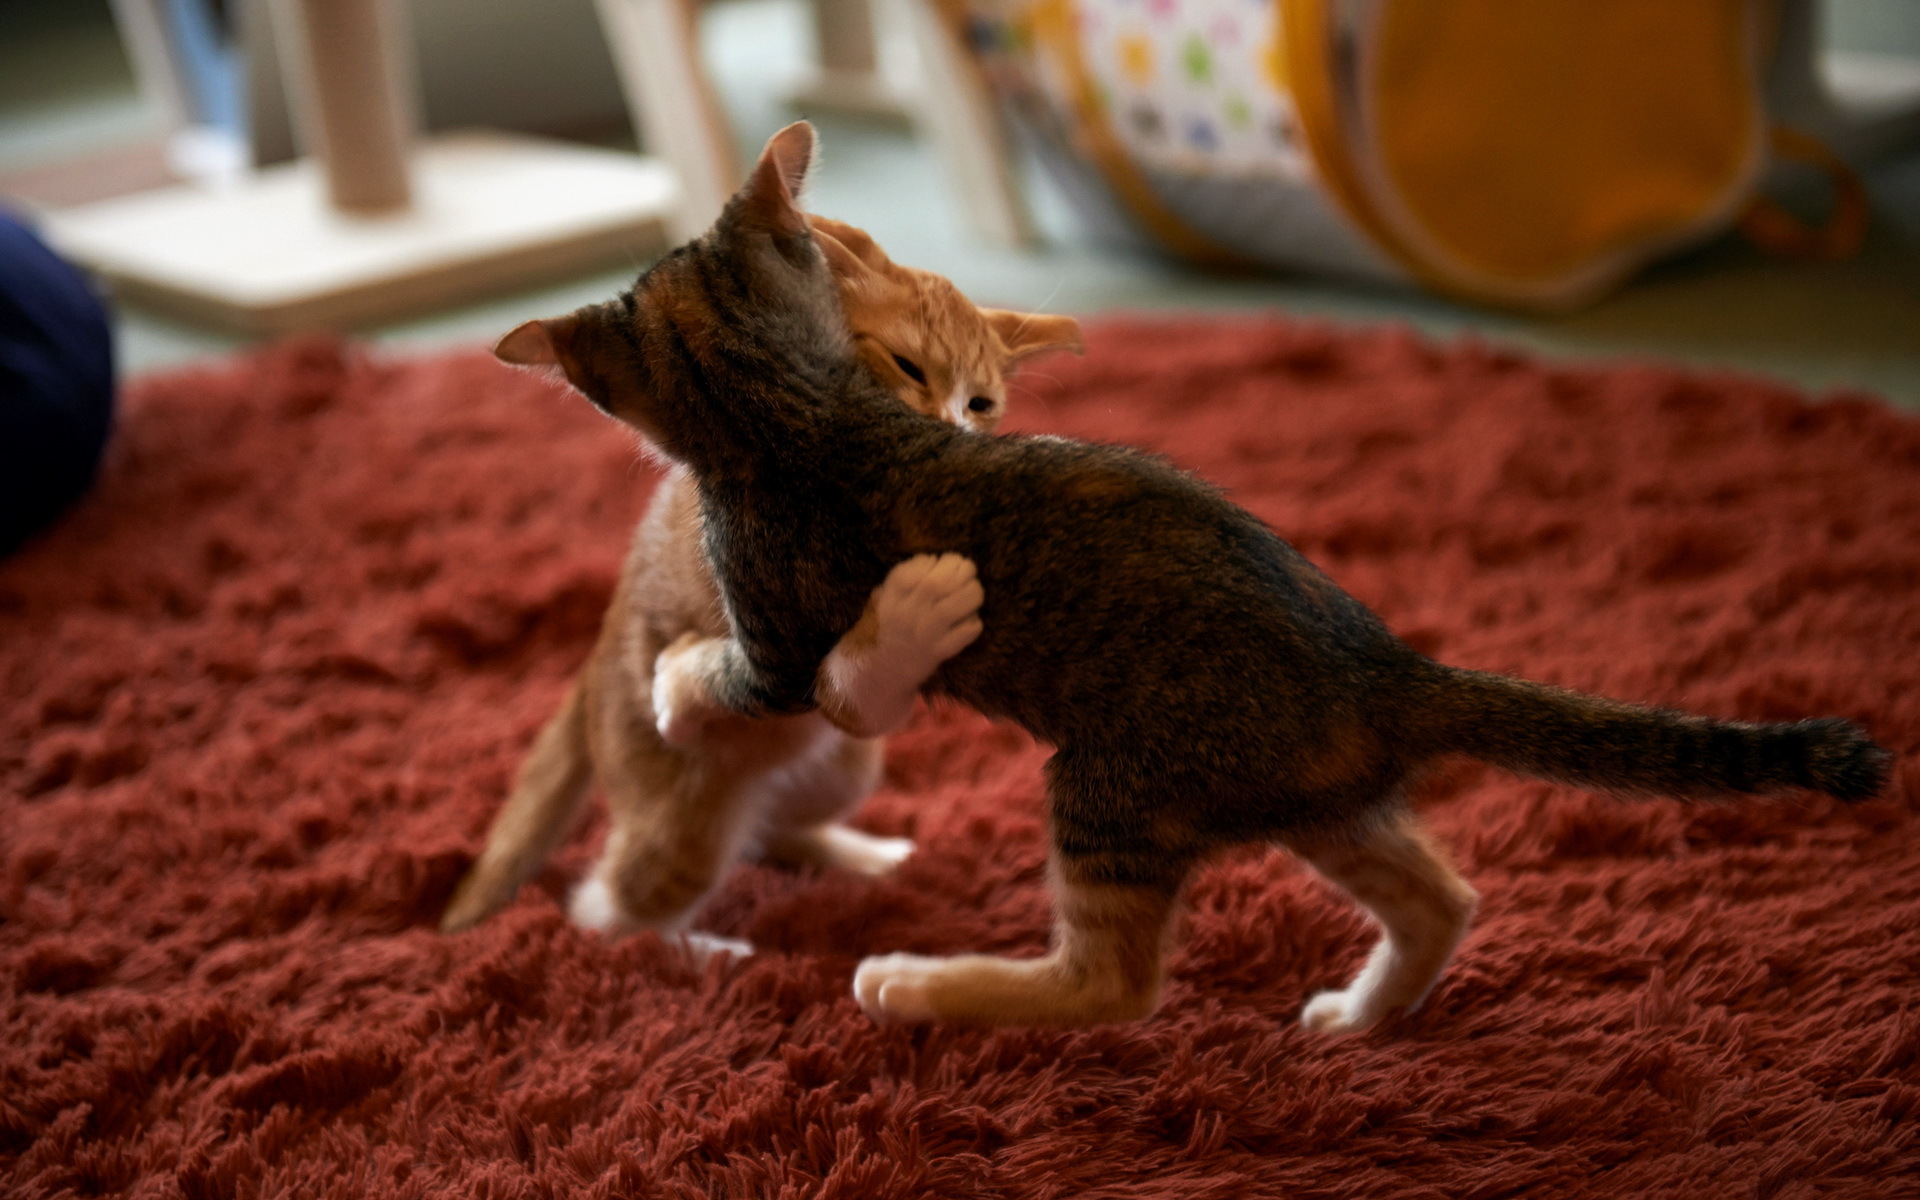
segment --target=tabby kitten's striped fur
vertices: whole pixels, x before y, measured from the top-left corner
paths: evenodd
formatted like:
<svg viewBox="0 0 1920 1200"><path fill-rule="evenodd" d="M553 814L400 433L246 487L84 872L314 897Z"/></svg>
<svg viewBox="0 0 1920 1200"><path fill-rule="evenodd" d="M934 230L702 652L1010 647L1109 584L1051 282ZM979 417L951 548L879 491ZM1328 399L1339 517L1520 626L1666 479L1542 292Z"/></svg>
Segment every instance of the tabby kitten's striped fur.
<svg viewBox="0 0 1920 1200"><path fill-rule="evenodd" d="M589 782L597 776L607 796L611 830L601 860L571 899L571 916L580 925L617 932L644 928L681 936L697 952L747 953L749 945L686 930L703 900L740 856L755 851L775 860L877 874L889 871L913 849L906 839L872 837L843 823L880 780L884 733L904 719L927 672L977 634L980 591L971 563L958 556L919 555L897 566L867 603L866 618L830 657L820 695L839 729L818 713L745 718L714 708L696 685L676 690L671 680L698 681L673 664L697 664L728 627L703 550L699 497L688 468L676 465L658 487L635 536L597 645L563 705L536 740L479 858L462 881L442 918L447 931L469 927L507 903L564 837ZM977 433L991 433L1005 413L1007 372L1018 362L1047 350L1081 348L1077 324L1069 317L976 308L945 278L893 264L861 229L813 216L864 365L907 408Z"/></svg>
<svg viewBox="0 0 1920 1200"><path fill-rule="evenodd" d="M1657 711L1437 663L1417 653L1259 521L1198 480L1142 453L1054 438L978 438L901 408L860 367L825 260L794 202L813 154L812 129L801 123L779 133L711 231L660 261L617 301L525 327L502 348L513 360L556 363L590 400L636 428L697 479L711 559L734 637L698 664L716 699L739 712L800 712L815 702L818 669L893 563L912 553L957 552L974 560L985 595L980 638L935 670L927 688L1020 723L1057 750L1046 767L1057 929L1043 958L879 956L861 964L853 984L859 1003L877 1019L1070 1024L1139 1017L1155 1008L1163 944L1183 881L1206 854L1235 842L1280 841L1349 892L1386 931L1358 978L1307 1003L1303 1022L1325 1032L1361 1029L1412 1010L1427 996L1468 925L1476 896L1419 829L1403 797L1408 776L1437 756L1460 752L1522 772L1594 788L1693 797L1814 788L1851 802L1881 788L1889 757L1858 728L1838 719L1761 726Z"/></svg>

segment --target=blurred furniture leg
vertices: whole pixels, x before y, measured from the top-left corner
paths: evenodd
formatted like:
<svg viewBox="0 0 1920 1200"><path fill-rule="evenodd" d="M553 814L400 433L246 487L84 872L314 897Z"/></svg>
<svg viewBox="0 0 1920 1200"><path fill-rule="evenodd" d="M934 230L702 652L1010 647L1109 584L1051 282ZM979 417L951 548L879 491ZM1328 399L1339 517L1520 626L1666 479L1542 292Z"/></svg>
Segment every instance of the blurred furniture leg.
<svg viewBox="0 0 1920 1200"><path fill-rule="evenodd" d="M975 232L987 240L1006 247L1027 247L1038 243L1037 231L1019 182L1008 135L986 78L967 47L956 15L940 0L899 0L905 7L918 52L924 85L921 101L925 129Z"/></svg>
<svg viewBox="0 0 1920 1200"><path fill-rule="evenodd" d="M705 230L743 180L728 121L711 88L698 55L696 0L595 0L636 128L646 148L672 164L679 177L685 200L671 223L670 233L675 241L686 240Z"/></svg>
<svg viewBox="0 0 1920 1200"><path fill-rule="evenodd" d="M818 55L817 72L792 92L788 100L803 111L838 112L911 124L915 116L914 101L889 79L882 67L875 24L874 0L811 0Z"/></svg>
<svg viewBox="0 0 1920 1200"><path fill-rule="evenodd" d="M638 156L527 137L477 132L413 141L411 55L398 0L273 0L279 56L308 158L243 175L217 187L174 186L45 214L45 232L57 249L105 277L120 295L210 323L257 333L316 326L342 328L390 320L605 266L633 263L662 247L666 223L684 219L681 193L667 164ZM241 31L265 31L268 21L243 18Z"/></svg>
<svg viewBox="0 0 1920 1200"><path fill-rule="evenodd" d="M195 116L189 89L173 52L167 29L166 16L158 0L111 0L116 27L139 89L148 104L161 115L164 127L170 133L191 124Z"/></svg>
<svg viewBox="0 0 1920 1200"><path fill-rule="evenodd" d="M275 0L273 12L279 44L290 47L292 111L304 145L325 172L329 201L335 209L370 214L407 209L413 202L408 160L417 123L401 60L408 57L400 14L391 0Z"/></svg>

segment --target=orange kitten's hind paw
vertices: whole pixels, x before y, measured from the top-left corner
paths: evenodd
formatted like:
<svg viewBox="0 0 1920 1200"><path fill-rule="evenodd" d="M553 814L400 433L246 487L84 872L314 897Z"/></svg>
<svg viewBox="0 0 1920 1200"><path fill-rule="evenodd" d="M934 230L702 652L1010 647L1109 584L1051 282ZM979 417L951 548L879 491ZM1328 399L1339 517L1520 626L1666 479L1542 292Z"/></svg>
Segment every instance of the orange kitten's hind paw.
<svg viewBox="0 0 1920 1200"><path fill-rule="evenodd" d="M1311 1031L1333 1035L1358 1032L1372 1024L1356 1013L1349 1011L1354 1007L1352 994L1347 991L1326 991L1313 996L1301 1011L1301 1024Z"/></svg>
<svg viewBox="0 0 1920 1200"><path fill-rule="evenodd" d="M597 877L590 877L576 888L569 903L569 917L575 926L612 936L640 933L645 927L634 921L624 912L605 883ZM704 966L716 957L745 958L756 952L750 942L700 932L667 929L655 931L669 944L681 946L697 964Z"/></svg>
<svg viewBox="0 0 1920 1200"><path fill-rule="evenodd" d="M823 846L822 862L836 868L871 877L881 877L891 873L915 851L915 843L910 839L873 836L841 825L830 825L821 831Z"/></svg>
<svg viewBox="0 0 1920 1200"><path fill-rule="evenodd" d="M697 963L703 966L716 958L744 959L756 953L753 945L747 941L693 931L689 931L674 935L663 935L669 943L678 942Z"/></svg>
<svg viewBox="0 0 1920 1200"><path fill-rule="evenodd" d="M611 935L634 932L634 926L625 916L605 882L596 876L583 881L573 890L568 907L569 920L577 927Z"/></svg>
<svg viewBox="0 0 1920 1200"><path fill-rule="evenodd" d="M1380 996L1377 990L1369 991L1357 983L1343 991L1324 991L1313 996L1303 1008L1300 1019L1303 1027L1316 1033L1339 1035L1360 1032L1400 1020L1418 1007L1419 1001L1397 1004Z"/></svg>

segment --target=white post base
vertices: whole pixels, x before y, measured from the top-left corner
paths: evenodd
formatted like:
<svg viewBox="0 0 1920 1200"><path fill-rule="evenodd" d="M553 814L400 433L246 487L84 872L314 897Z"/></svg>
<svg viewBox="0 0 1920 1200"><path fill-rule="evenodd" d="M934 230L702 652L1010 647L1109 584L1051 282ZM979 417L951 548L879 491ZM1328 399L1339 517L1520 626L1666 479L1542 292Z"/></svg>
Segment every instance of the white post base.
<svg viewBox="0 0 1920 1200"><path fill-rule="evenodd" d="M182 316L253 334L312 328L351 328L391 320L625 261L637 265L664 247L667 226L682 202L672 170L655 159L517 136L473 132L432 139L413 153L415 200L411 208L388 216L350 216L329 208L322 174L307 160L254 173L231 190L171 187L45 214L42 231L60 252L104 277L123 298Z"/></svg>

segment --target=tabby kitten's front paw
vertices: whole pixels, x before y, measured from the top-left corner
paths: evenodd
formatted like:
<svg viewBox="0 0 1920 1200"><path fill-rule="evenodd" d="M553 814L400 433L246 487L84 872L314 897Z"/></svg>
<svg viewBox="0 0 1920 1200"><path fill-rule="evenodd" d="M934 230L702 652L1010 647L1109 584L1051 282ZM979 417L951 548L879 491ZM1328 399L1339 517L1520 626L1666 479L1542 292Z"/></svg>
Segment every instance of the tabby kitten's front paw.
<svg viewBox="0 0 1920 1200"><path fill-rule="evenodd" d="M658 731L666 745L684 749L698 742L707 722L719 711L702 678L700 656L707 642L694 635L687 635L661 652L655 660L651 699Z"/></svg>
<svg viewBox="0 0 1920 1200"><path fill-rule="evenodd" d="M946 966L946 960L901 953L866 958L857 968L853 982L854 995L862 1010L877 1023L917 1024L933 1021L937 1016L931 1001L931 980Z"/></svg>

